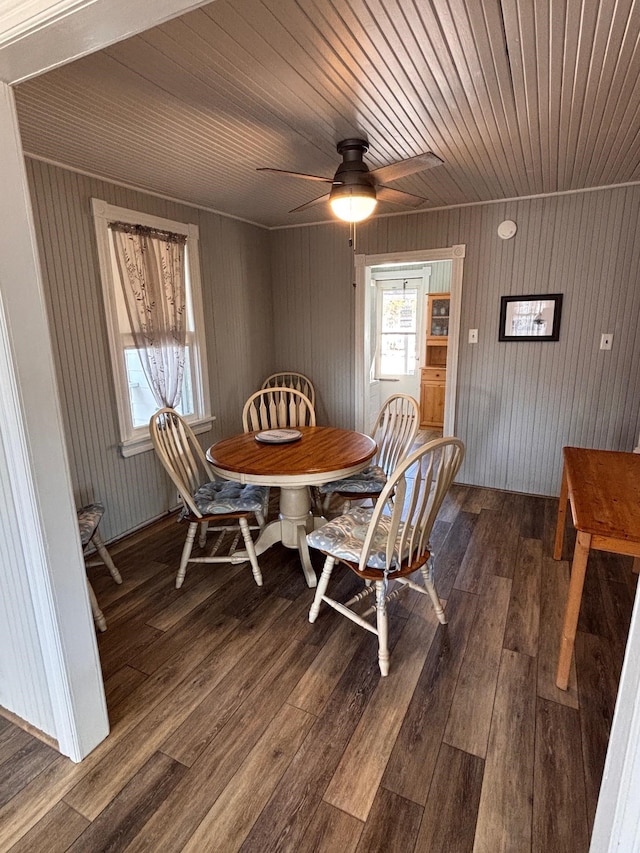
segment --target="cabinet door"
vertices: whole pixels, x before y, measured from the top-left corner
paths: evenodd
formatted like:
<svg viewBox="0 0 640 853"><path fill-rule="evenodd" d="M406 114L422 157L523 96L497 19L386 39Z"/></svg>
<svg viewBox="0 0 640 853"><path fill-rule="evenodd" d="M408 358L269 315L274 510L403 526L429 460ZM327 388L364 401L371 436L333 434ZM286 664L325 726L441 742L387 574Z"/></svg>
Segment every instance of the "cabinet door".
<svg viewBox="0 0 640 853"><path fill-rule="evenodd" d="M428 320L427 341L446 345L448 336L449 326L449 316L450 294L446 293L440 294L429 294L428 299Z"/></svg>
<svg viewBox="0 0 640 853"><path fill-rule="evenodd" d="M420 427L443 427L444 421L445 384L440 382L436 383L423 381L421 384L420 407Z"/></svg>

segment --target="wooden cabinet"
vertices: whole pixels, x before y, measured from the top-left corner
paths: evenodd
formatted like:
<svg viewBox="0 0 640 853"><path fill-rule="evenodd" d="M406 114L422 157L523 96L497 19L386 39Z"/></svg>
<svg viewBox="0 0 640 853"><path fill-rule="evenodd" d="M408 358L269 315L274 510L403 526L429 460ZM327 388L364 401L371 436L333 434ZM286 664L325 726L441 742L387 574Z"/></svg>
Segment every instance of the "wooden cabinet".
<svg viewBox="0 0 640 853"><path fill-rule="evenodd" d="M421 371L420 408L420 427L442 427L444 423L444 412L448 342L450 293L446 293L428 294L426 349L425 365Z"/></svg>
<svg viewBox="0 0 640 853"><path fill-rule="evenodd" d="M444 412L446 381L446 369L430 368L422 368L421 375L420 412L420 427L442 427L444 422Z"/></svg>

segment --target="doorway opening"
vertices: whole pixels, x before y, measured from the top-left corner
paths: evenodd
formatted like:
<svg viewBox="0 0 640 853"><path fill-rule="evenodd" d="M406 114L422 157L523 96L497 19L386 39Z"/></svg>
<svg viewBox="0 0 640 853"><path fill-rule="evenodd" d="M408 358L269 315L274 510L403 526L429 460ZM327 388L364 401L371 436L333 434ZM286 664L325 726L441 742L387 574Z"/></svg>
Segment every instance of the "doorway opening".
<svg viewBox="0 0 640 853"><path fill-rule="evenodd" d="M435 430L434 434L454 435L457 367L464 244L445 249L416 251L381 255L356 255L355 363L356 367L355 395L356 429L369 433L383 402L394 393L407 393L419 400L421 411L421 428Z"/></svg>

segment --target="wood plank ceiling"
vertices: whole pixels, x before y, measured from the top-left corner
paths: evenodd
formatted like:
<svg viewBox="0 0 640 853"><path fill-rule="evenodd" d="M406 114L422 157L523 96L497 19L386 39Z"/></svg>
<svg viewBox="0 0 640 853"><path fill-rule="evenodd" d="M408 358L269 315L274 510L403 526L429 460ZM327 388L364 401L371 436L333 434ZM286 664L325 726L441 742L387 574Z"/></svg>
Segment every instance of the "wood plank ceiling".
<svg viewBox="0 0 640 853"><path fill-rule="evenodd" d="M332 218L326 204L293 215L287 211L322 194L322 185L254 171L259 165L332 176L340 160L334 145L344 137L363 136L371 143L367 163L373 169L425 151L434 151L445 163L425 173L398 180L393 186L428 198L423 208L629 182L640 180L640 0L221 0L15 87L24 151L70 167L200 205L267 226L289 225ZM380 204L381 214L404 209Z"/></svg>

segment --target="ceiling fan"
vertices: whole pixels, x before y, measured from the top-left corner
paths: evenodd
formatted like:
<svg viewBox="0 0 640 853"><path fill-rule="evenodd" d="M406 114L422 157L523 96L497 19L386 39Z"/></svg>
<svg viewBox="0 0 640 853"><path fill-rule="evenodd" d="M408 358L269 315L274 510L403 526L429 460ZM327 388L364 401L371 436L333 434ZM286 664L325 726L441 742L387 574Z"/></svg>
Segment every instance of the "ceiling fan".
<svg viewBox="0 0 640 853"><path fill-rule="evenodd" d="M416 207L427 200L423 197L391 188L385 184L443 163L439 157L429 152L396 162L371 171L363 161L363 156L369 149L368 141L357 138L350 138L337 143L337 150L343 159L333 178L319 176L265 167L256 170L263 171L329 184L331 188L328 193L294 208L291 212L299 212L328 200L335 215L347 222L359 222L371 215L378 201L407 206Z"/></svg>

